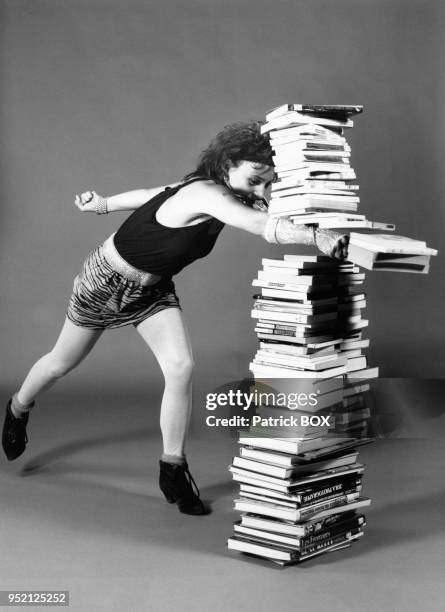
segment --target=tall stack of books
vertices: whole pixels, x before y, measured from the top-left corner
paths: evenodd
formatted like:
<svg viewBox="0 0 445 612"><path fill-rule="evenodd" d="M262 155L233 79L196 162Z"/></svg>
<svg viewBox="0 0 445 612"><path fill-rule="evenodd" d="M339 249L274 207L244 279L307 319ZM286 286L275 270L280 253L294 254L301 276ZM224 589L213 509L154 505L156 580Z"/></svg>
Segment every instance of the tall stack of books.
<svg viewBox="0 0 445 612"><path fill-rule="evenodd" d="M361 316L367 300L361 289L365 276L358 266L368 269L427 273L431 256L438 253L423 242L375 231L394 231L394 224L370 221L358 212L359 198L355 172L350 163L351 150L344 135L353 125L352 117L362 112L362 106L310 105L285 104L268 113L261 132L269 134L277 179L272 186L269 215L290 218L295 224L339 230L358 229L366 233L353 232L350 237L348 261L339 261L323 256L286 255L281 259L264 259L253 285L257 290L252 315L260 345L249 368L253 374L256 412L251 418L250 427L239 435L240 450L229 469L240 486L240 495L234 508L242 514L228 542L228 548L285 565L298 563L323 553L347 547L363 535L365 517L361 512L371 501L361 495L364 466L358 462L358 446L373 439L376 432L369 400L369 380L378 377L378 368L369 366L363 352L370 344L362 335L368 321ZM305 402L295 404L295 397L303 398Z"/></svg>
<svg viewBox="0 0 445 612"><path fill-rule="evenodd" d="M370 343L361 335L368 322L361 316L367 300L361 290L365 275L352 262L340 262L324 256L285 255L283 259L263 259L262 267L252 285L258 289L252 311L260 346L250 366L255 379L254 387L284 391L315 399L303 407L274 404L273 395L263 394L272 400L258 400L255 424L240 436L240 453L229 468L235 480L240 483L240 497L235 502L235 509L243 513L228 541L229 548L284 564L293 564L326 552L346 547L362 536L366 518L360 511L371 502L360 494L364 467L358 461L357 446L371 438L369 407L366 402L367 381L378 375L378 368L369 368L363 351ZM277 180L273 185L269 213L274 216L285 216L300 224L309 224L323 228L352 227L392 230L394 225L374 224L356 213L359 200L354 170L350 167L350 149L343 134L352 124L351 116L362 111L362 107L307 107L287 105L270 112L262 131L270 134ZM297 417L293 426L267 426L271 423L286 423L286 414ZM302 426L302 417L318 416L318 423Z"/></svg>

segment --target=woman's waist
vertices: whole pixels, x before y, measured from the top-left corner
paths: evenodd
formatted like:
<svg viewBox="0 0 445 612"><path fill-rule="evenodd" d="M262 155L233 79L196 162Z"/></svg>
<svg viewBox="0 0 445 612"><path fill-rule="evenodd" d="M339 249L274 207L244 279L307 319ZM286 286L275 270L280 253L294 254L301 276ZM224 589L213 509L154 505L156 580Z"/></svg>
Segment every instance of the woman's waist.
<svg viewBox="0 0 445 612"><path fill-rule="evenodd" d="M114 243L115 232L103 243L101 248L104 257L112 268L126 278L131 281L137 282L143 286L156 285L164 276L142 270L134 266L125 260L118 251Z"/></svg>

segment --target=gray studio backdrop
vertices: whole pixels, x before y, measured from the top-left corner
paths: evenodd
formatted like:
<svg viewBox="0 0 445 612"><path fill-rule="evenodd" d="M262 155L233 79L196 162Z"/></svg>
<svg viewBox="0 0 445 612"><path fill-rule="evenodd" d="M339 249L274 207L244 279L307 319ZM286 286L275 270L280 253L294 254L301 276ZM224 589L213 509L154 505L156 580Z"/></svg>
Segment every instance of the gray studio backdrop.
<svg viewBox="0 0 445 612"><path fill-rule="evenodd" d="M119 212L104 218L78 212L72 204L74 193L91 188L105 195L136 188L174 182L193 168L196 156L218 130L228 122L261 117L270 108L285 102L362 103L366 109L351 133L352 159L361 187L361 211L374 220L395 222L399 233L422 239L440 250L428 276L370 272L366 281L371 365L380 365L382 376L441 378L444 364L444 279L443 61L444 3L414 0L188 0L74 0L1 0L1 114L2 156L1 174L2 386L13 388L36 358L50 349L61 327L72 281L87 253L119 226L126 216ZM256 345L250 313L252 291L250 284L263 256L280 256L285 252L306 252L303 247L275 247L254 236L227 226L210 256L188 268L177 279L177 287L192 334L199 380L219 384L245 375ZM106 333L84 364L61 383L63 389L143 389L160 382L159 370L132 327Z"/></svg>

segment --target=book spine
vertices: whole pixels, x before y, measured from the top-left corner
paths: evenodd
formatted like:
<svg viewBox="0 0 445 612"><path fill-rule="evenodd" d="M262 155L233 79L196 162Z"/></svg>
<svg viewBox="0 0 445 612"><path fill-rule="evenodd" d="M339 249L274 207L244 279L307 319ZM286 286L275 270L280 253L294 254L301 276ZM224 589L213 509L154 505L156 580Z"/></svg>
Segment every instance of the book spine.
<svg viewBox="0 0 445 612"><path fill-rule="evenodd" d="M356 529L356 530L343 533L339 534L324 541L305 548L298 556L300 560L304 560L305 557L333 546L344 542L348 542L351 538L351 536L355 535L361 532L361 529Z"/></svg>
<svg viewBox="0 0 445 612"><path fill-rule="evenodd" d="M344 534L350 531L358 530L365 525L365 521L363 515L360 515L348 520L343 520L329 527L303 537L300 541L300 549L302 550L310 546L316 545L339 535Z"/></svg>
<svg viewBox="0 0 445 612"><path fill-rule="evenodd" d="M324 511L329 510L335 507L345 506L351 499L346 495L340 495L327 500L321 504L315 504L299 510L298 515L297 521L300 522L305 520L309 520L313 516Z"/></svg>
<svg viewBox="0 0 445 612"><path fill-rule="evenodd" d="M345 523L346 520L356 519L358 515L353 511L330 515L322 519L312 521L301 525L304 529L304 534L302 537L306 538L307 537L327 529L333 529L341 523Z"/></svg>
<svg viewBox="0 0 445 612"><path fill-rule="evenodd" d="M361 485L361 480L358 478L356 482L340 483L326 487L315 492L300 496L300 500L299 504L301 509L302 508L313 505L316 503L322 502L331 498L349 494L356 492Z"/></svg>

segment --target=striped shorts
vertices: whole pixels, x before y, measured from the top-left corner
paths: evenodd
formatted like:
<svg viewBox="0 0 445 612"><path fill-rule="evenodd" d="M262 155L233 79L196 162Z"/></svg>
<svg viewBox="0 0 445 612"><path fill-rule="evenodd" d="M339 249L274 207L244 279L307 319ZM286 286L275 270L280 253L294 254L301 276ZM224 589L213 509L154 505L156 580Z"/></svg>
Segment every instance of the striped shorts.
<svg viewBox="0 0 445 612"><path fill-rule="evenodd" d="M137 325L145 319L167 308L181 308L171 277L161 278L156 284L146 285L136 280L131 280L127 277L132 272L141 273L123 260L125 276L122 272L122 266L117 266L114 260L107 259L109 239L105 243L92 251L86 259L80 272L74 279L73 291L68 304L67 317L76 325L91 329L98 329L117 328L130 324ZM115 269L120 267L120 272Z"/></svg>

